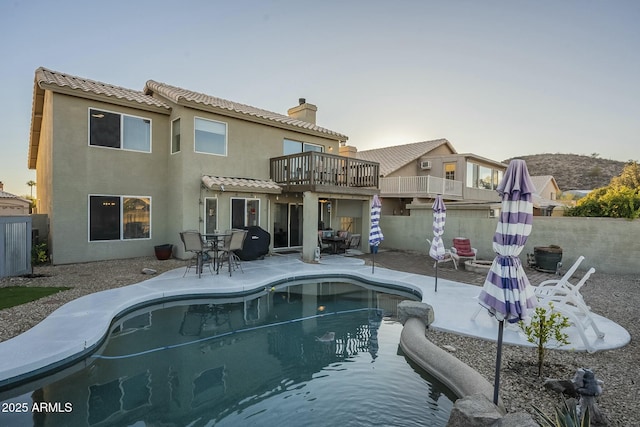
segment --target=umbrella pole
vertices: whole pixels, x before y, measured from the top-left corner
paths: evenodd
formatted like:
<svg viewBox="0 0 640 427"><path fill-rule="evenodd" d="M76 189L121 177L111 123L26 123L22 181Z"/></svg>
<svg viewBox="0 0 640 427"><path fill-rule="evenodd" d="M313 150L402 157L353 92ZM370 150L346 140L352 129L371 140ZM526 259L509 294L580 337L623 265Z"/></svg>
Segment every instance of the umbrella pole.
<svg viewBox="0 0 640 427"><path fill-rule="evenodd" d="M374 274L375 262L375 254L376 250L374 249L373 253L372 262L372 274Z"/></svg>
<svg viewBox="0 0 640 427"><path fill-rule="evenodd" d="M437 292L438 276L438 263L436 259L435 277L435 292Z"/></svg>
<svg viewBox="0 0 640 427"><path fill-rule="evenodd" d="M498 332L497 354L496 361L495 379L494 388L494 393L493 404L498 405L499 384L500 380L500 372L502 352L503 335L504 321L499 321Z"/></svg>

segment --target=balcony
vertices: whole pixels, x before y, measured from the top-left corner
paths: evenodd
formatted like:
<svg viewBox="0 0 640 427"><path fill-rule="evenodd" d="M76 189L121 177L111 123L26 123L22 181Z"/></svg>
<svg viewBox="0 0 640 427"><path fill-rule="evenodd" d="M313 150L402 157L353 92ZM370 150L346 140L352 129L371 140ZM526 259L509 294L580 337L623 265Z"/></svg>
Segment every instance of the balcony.
<svg viewBox="0 0 640 427"><path fill-rule="evenodd" d="M431 176L409 176L407 177L389 177L380 179L380 194L384 197L403 197L432 198L440 194L447 198L458 199L463 199L463 182Z"/></svg>
<svg viewBox="0 0 640 427"><path fill-rule="evenodd" d="M377 193L379 178L379 164L353 158L318 152L304 152L270 159L270 178L283 187L286 192L300 192L307 191L352 194L372 194Z"/></svg>

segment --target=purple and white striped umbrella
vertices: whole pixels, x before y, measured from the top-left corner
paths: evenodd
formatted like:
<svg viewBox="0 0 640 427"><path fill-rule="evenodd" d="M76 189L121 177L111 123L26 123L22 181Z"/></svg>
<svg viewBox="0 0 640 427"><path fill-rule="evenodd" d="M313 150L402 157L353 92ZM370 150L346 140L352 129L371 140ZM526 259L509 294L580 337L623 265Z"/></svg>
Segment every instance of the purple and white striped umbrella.
<svg viewBox="0 0 640 427"><path fill-rule="evenodd" d="M373 196L371 211L371 227L369 235L369 243L372 255L372 273L374 273L375 265L375 255L378 251L378 247L384 239L381 229L379 225L380 218L381 212L381 202L377 194Z"/></svg>
<svg viewBox="0 0 640 427"><path fill-rule="evenodd" d="M479 297L479 303L500 321L505 320L514 323L524 319L527 315L527 310L536 307L536 299L519 257L523 249L532 227L533 209L532 195L535 189L530 177L525 161L518 159L511 161L502 180L497 189L502 199L500 217L493 240L493 248L496 255Z"/></svg>
<svg viewBox="0 0 640 427"><path fill-rule="evenodd" d="M429 255L436 260L435 281L435 290L437 293L438 269L438 260L444 260L446 252L442 238L446 219L446 208L441 195L438 194L433 204L433 234L434 236L429 251Z"/></svg>
<svg viewBox="0 0 640 427"><path fill-rule="evenodd" d="M498 397L504 321L514 323L527 318L527 311L538 304L519 257L531 232L533 216L533 208L532 195L535 190L524 160L516 159L511 161L497 190L502 198L500 217L493 240L493 248L496 254L478 299L480 304L499 320L494 391L494 404L498 404Z"/></svg>
<svg viewBox="0 0 640 427"><path fill-rule="evenodd" d="M374 195L371 208L371 227L369 237L369 244L373 247L377 247L383 241L384 237L380 228L379 224L381 212L381 203L378 195Z"/></svg>

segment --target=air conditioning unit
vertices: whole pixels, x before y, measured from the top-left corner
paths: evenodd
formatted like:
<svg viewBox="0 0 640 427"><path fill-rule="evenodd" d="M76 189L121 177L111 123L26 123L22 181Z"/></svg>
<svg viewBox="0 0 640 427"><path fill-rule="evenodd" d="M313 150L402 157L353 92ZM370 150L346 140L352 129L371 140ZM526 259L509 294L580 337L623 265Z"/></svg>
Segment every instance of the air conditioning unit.
<svg viewBox="0 0 640 427"><path fill-rule="evenodd" d="M420 167L422 170L431 169L432 165L431 161L427 160L420 162Z"/></svg>

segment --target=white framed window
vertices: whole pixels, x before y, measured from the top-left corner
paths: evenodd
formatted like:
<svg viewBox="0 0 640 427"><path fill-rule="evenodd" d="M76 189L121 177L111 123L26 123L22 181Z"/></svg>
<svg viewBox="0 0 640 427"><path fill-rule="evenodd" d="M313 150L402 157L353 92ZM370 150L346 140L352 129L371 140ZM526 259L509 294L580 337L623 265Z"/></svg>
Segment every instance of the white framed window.
<svg viewBox="0 0 640 427"><path fill-rule="evenodd" d="M324 152L324 146L320 145L314 144L298 141L287 139L283 139L283 155L297 154L298 153L313 151L320 152Z"/></svg>
<svg viewBox="0 0 640 427"><path fill-rule="evenodd" d="M151 119L91 108L89 108L89 145L94 146L127 150L145 152L151 152Z"/></svg>
<svg viewBox="0 0 640 427"><path fill-rule="evenodd" d="M231 228L241 228L251 226L260 226L260 221L259 215L260 211L260 200L253 198L231 198Z"/></svg>
<svg viewBox="0 0 640 427"><path fill-rule="evenodd" d="M151 239L151 197L107 195L89 195L88 207L89 211L89 220L88 229L89 241L104 241L146 239Z"/></svg>
<svg viewBox="0 0 640 427"><path fill-rule="evenodd" d="M204 205L204 230L205 234L215 233L213 232L218 229L218 199L213 197L206 197Z"/></svg>
<svg viewBox="0 0 640 427"><path fill-rule="evenodd" d="M195 152L225 156L227 155L227 123L196 117L194 119L194 148Z"/></svg>
<svg viewBox="0 0 640 427"><path fill-rule="evenodd" d="M456 178L456 162L446 162L448 163L444 163L444 169L445 179L451 180L455 180Z"/></svg>
<svg viewBox="0 0 640 427"><path fill-rule="evenodd" d="M171 154L177 153L181 151L181 132L180 128L181 123L180 118L176 118L178 119L173 120L171 124Z"/></svg>
<svg viewBox="0 0 640 427"><path fill-rule="evenodd" d="M471 162L467 162L466 187L491 190L495 190L502 179L503 171Z"/></svg>

